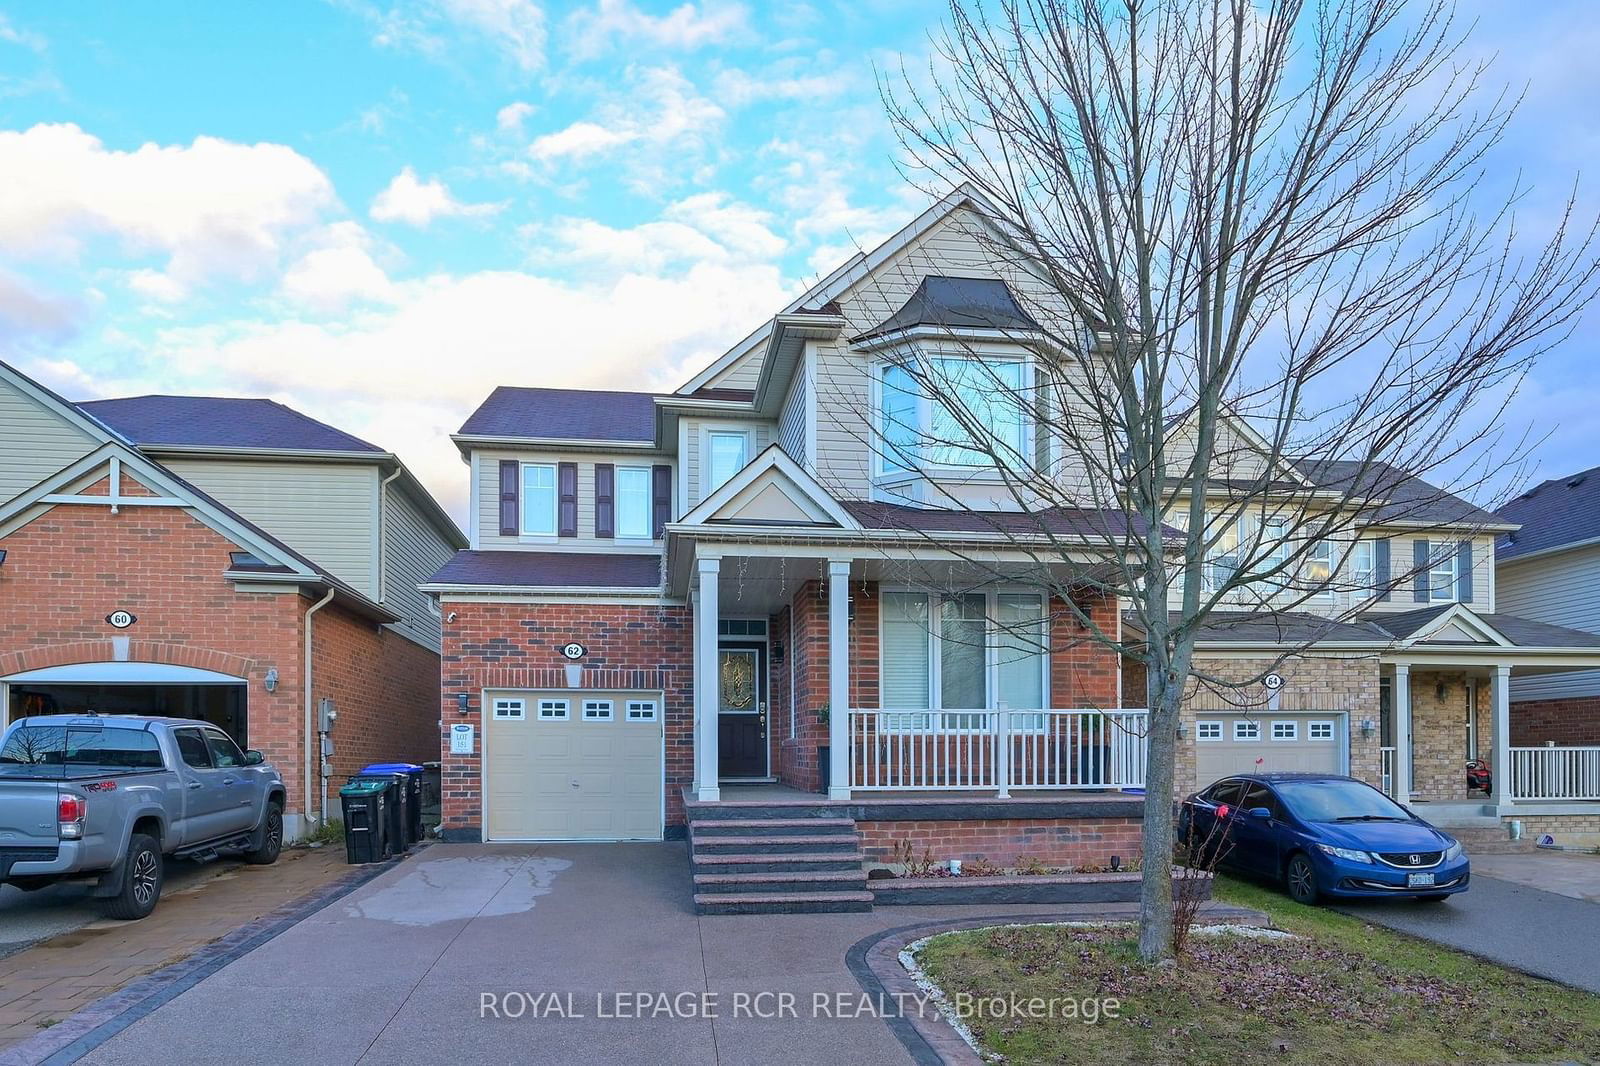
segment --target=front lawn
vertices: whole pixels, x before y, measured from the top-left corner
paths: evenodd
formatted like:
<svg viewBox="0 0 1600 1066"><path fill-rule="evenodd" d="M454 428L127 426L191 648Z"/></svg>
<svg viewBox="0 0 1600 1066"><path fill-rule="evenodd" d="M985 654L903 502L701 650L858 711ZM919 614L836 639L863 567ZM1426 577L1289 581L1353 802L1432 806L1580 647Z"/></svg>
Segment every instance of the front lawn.
<svg viewBox="0 0 1600 1066"><path fill-rule="evenodd" d="M1524 1062L1557 1059L1600 1060L1600 998L1514 972L1331 912L1294 904L1285 897L1226 877L1217 879L1218 899L1268 912L1278 927L1300 935L1294 940L1266 940L1233 935L1196 938L1189 957L1176 969L1147 969L1138 962L1129 930L1041 926L954 933L935 938L918 954L921 965L948 995L1053 1000L1118 999L1118 1016L1087 1024L1077 1016L1031 1019L976 1016L966 1020L986 1051L998 1052L1010 1063L1351 1063Z"/></svg>

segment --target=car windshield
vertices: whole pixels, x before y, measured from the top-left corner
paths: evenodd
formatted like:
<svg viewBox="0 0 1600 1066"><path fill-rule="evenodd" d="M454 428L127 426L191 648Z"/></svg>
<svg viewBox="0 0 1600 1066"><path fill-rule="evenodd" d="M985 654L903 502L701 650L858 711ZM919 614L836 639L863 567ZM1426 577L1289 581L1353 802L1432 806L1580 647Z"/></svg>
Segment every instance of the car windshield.
<svg viewBox="0 0 1600 1066"><path fill-rule="evenodd" d="M1371 786L1351 780L1308 780L1304 781L1280 781L1275 783L1278 793L1291 812L1304 821L1313 822L1369 821L1409 821L1411 816L1402 808Z"/></svg>
<svg viewBox="0 0 1600 1066"><path fill-rule="evenodd" d="M64 774L160 769L163 764L155 735L145 730L113 727L25 726L13 730L0 750L0 771L20 776L60 776Z"/></svg>

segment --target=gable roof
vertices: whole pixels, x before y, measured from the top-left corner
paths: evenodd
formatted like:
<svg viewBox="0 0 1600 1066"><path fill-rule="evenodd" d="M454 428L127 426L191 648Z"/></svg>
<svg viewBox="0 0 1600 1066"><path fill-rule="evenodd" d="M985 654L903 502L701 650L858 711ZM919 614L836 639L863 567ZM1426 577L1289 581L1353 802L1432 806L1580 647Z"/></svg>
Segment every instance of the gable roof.
<svg viewBox="0 0 1600 1066"><path fill-rule="evenodd" d="M1505 561L1600 540L1600 466L1566 476L1544 481L1502 506L1497 513L1504 520L1521 524L1522 528L1503 538L1497 549L1497 560Z"/></svg>
<svg viewBox="0 0 1600 1066"><path fill-rule="evenodd" d="M890 317L857 338L872 337L920 326L931 326L943 329L979 329L1036 331L1040 327L1024 310L1004 281L991 278L954 277L931 275L924 276L911 297Z"/></svg>
<svg viewBox="0 0 1600 1066"><path fill-rule="evenodd" d="M542 440L570 440L653 444L656 437L655 394L643 392L500 386L471 414L458 432L458 436Z"/></svg>
<svg viewBox="0 0 1600 1066"><path fill-rule="evenodd" d="M200 396L150 395L79 402L77 406L118 432L126 440L140 447L183 447L360 453L366 455L385 455L385 450L275 401L266 399Z"/></svg>
<svg viewBox="0 0 1600 1066"><path fill-rule="evenodd" d="M724 522L738 524L832 525L847 529L860 528L852 514L828 493L812 475L788 456L778 444L771 444L735 475L700 502L677 524L688 525ZM764 510L772 512L769 518L747 516Z"/></svg>

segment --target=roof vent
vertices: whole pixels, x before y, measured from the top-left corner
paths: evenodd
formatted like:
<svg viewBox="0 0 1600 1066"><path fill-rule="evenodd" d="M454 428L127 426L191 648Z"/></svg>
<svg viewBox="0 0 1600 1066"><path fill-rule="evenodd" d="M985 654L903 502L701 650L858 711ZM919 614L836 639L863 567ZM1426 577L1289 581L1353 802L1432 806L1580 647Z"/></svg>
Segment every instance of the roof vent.
<svg viewBox="0 0 1600 1066"><path fill-rule="evenodd" d="M1587 474L1580 474L1567 481L1565 486L1569 489L1574 489L1581 485L1586 480Z"/></svg>

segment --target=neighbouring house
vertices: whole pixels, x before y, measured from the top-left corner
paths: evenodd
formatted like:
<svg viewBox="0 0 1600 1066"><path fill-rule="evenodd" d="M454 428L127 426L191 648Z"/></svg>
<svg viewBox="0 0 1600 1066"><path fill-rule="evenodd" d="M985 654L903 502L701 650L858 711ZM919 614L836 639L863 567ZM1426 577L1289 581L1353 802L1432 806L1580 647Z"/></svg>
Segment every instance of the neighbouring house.
<svg viewBox="0 0 1600 1066"><path fill-rule="evenodd" d="M224 728L243 747L258 748L281 770L290 794L285 829L295 836L337 812L336 787L367 761L436 759L441 632L436 603L417 586L467 542L453 522L394 454L269 400L181 396L150 396L71 403L0 363L0 706L7 722L29 714L76 712L163 714L206 719Z"/></svg>
<svg viewBox="0 0 1600 1066"><path fill-rule="evenodd" d="M1118 511L1019 516L996 499L995 477L955 447L936 486L885 461L885 384L904 345L957 337L963 353L1027 377L1060 373L1007 337L1030 322L1017 293L1040 288L988 253L982 213L956 192L872 251L851 258L671 394L501 386L453 436L470 475L469 545L425 584L444 612L444 834L467 840L648 840L690 832L698 887L725 891L747 879L800 878L757 861L787 816L851 822L865 855L883 857L905 842L940 856L1085 864L1136 853L1143 779L1143 686L1135 668L1087 638L1073 611L1040 588L1035 550L1071 542L1077 563L1103 558ZM1291 613L1242 609L1217 617L1200 645L1206 668L1245 677L1310 634L1317 647L1281 666L1282 687L1240 707L1196 695L1186 705L1179 788L1257 766L1348 771L1441 812L1489 825L1522 806L1525 783L1497 777L1494 796L1468 799L1463 765L1475 752L1505 754L1509 677L1600 666L1600 638L1498 612L1494 538L1514 526L1447 495L1426 514L1406 498L1436 493L1415 479L1401 483L1381 525L1359 543L1328 545L1374 592ZM1339 463L1282 472L1295 484L1337 485L1356 474ZM1089 595L1075 605L1109 631L1123 619L1121 604ZM1012 411L1018 454L1034 454L1036 411ZM726 844L694 829L731 816L745 836ZM1416 558L1431 565L1402 591L1387 591ZM1240 462L1253 462L1249 427L1235 426ZM938 422L930 403L896 416ZM993 579L1011 565L1015 584Z"/></svg>

